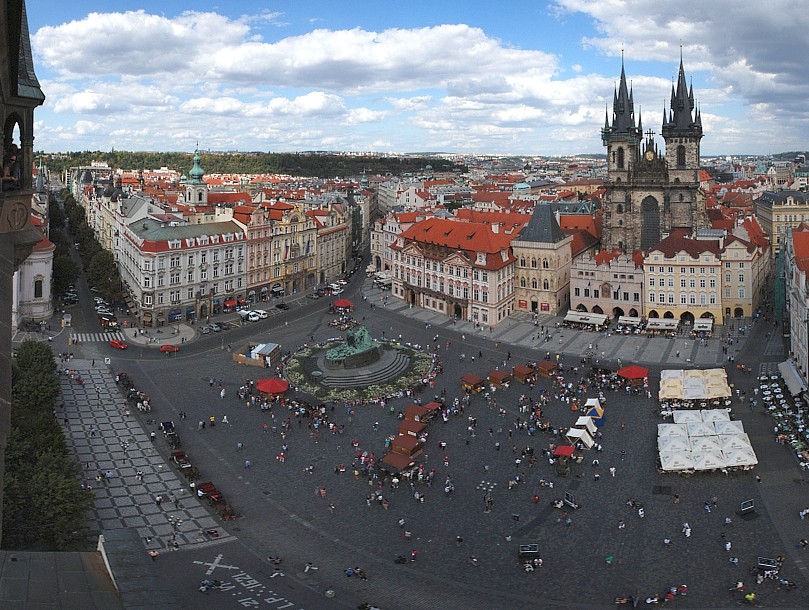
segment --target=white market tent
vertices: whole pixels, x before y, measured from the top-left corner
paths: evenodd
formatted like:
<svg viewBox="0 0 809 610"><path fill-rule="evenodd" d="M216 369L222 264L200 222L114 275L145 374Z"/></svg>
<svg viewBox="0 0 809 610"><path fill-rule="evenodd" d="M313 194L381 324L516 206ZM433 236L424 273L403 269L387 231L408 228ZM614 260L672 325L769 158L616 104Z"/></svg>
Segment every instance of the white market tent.
<svg viewBox="0 0 809 610"><path fill-rule="evenodd" d="M682 451L660 451L660 459L663 470L670 471L674 471L691 470L695 469L695 464L690 452Z"/></svg>
<svg viewBox="0 0 809 610"><path fill-rule="evenodd" d="M580 416L575 423L574 427L583 429L587 431L591 436L595 436L597 428L591 417L585 416Z"/></svg>
<svg viewBox="0 0 809 610"><path fill-rule="evenodd" d="M665 423L661 424L658 424L658 437L668 437L677 436L688 437L688 430L685 424L672 424Z"/></svg>
<svg viewBox="0 0 809 610"><path fill-rule="evenodd" d="M691 455L694 461L694 470L711 470L723 468L727 466L727 461L721 451L692 452Z"/></svg>
<svg viewBox="0 0 809 610"><path fill-rule="evenodd" d="M691 452L691 445L687 436L671 436L669 437L658 437L658 449L661 454L667 451L682 451Z"/></svg>
<svg viewBox="0 0 809 610"><path fill-rule="evenodd" d="M710 470L731 467L745 467L754 466L758 461L748 436L744 431L742 421L730 420L729 409L705 409L701 410L671 412L676 423L666 423L658 424L658 449L661 467L665 471L698 470Z"/></svg>
<svg viewBox="0 0 809 610"><path fill-rule="evenodd" d="M694 321L693 330L696 331L711 331L713 327L714 321L712 318L701 318Z"/></svg>
<svg viewBox="0 0 809 610"><path fill-rule="evenodd" d="M592 407L601 408L601 405L599 399L595 398L591 398L586 400L585 404L584 411L589 411Z"/></svg>
<svg viewBox="0 0 809 610"><path fill-rule="evenodd" d="M712 424L703 422L693 422L686 424L689 437L708 436L716 435L715 427Z"/></svg>
<svg viewBox="0 0 809 610"><path fill-rule="evenodd" d="M674 424L684 424L698 422L702 422L702 418L701 411L697 410L674 410L672 412Z"/></svg>
<svg viewBox="0 0 809 610"><path fill-rule="evenodd" d="M580 441L585 447L590 448L594 445L594 441L590 433L585 430L578 428L572 428L567 431L566 436L569 440L571 444L575 446Z"/></svg>
<svg viewBox="0 0 809 610"><path fill-rule="evenodd" d="M717 421L713 422L716 435L728 435L743 434L744 430L743 423L740 421Z"/></svg>
<svg viewBox="0 0 809 610"><path fill-rule="evenodd" d="M733 394L727 381L727 374L724 369L693 370L662 370L659 395L659 400L689 400L693 401L729 397Z"/></svg>

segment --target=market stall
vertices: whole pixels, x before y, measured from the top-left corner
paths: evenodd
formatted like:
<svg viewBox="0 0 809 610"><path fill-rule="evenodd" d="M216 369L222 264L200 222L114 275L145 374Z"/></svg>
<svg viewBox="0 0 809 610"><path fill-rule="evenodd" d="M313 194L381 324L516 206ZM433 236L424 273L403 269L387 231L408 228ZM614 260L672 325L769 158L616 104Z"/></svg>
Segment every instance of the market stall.
<svg viewBox="0 0 809 610"><path fill-rule="evenodd" d="M596 435L597 429L592 417L586 416L579 416L573 427L580 428L586 430L593 438Z"/></svg>
<svg viewBox="0 0 809 610"><path fill-rule="evenodd" d="M732 392L727 380L727 372L722 368L715 369L673 370L662 370L658 395L661 405L666 412L677 409L729 406L731 402Z"/></svg>
<svg viewBox="0 0 809 610"><path fill-rule="evenodd" d="M480 393L484 388L485 380L480 376L469 373L462 376L461 381L462 387L468 394L473 392Z"/></svg>
<svg viewBox="0 0 809 610"><path fill-rule="evenodd" d="M548 360L543 360L537 364L537 373L545 378L549 378L553 376L557 370L558 366L555 362Z"/></svg>
<svg viewBox="0 0 809 610"><path fill-rule="evenodd" d="M401 474L413 469L416 465L416 463L410 456L399 453L387 453L382 459L382 469L392 475L396 475Z"/></svg>
<svg viewBox="0 0 809 610"><path fill-rule="evenodd" d="M406 408L404 414L404 419L418 422L422 421L426 422L431 411L431 410L424 406L413 403Z"/></svg>
<svg viewBox="0 0 809 610"><path fill-rule="evenodd" d="M580 428L570 428L565 434L566 437L571 444L575 446L580 443L587 448L591 448L594 443L593 437L589 433L588 431Z"/></svg>
<svg viewBox="0 0 809 610"><path fill-rule="evenodd" d="M400 434L392 441L391 448L392 452L407 456L411 458L415 458L423 452L423 444L415 437L408 434Z"/></svg>
<svg viewBox="0 0 809 610"><path fill-rule="evenodd" d="M511 378L511 375L507 371L497 370L497 369L490 372L488 376L488 380L490 384L495 387L500 387L504 385L507 387L508 382Z"/></svg>
<svg viewBox="0 0 809 610"><path fill-rule="evenodd" d="M526 384L535 382L534 369L527 365L521 364L513 367L512 370L512 374L513 378L523 384Z"/></svg>
<svg viewBox="0 0 809 610"><path fill-rule="evenodd" d="M426 430L427 426L426 422L409 419L405 419L400 422L398 433L402 435L409 435L418 438Z"/></svg>
<svg viewBox="0 0 809 610"><path fill-rule="evenodd" d="M570 310L567 313L563 321L563 326L581 329L594 330L592 329L600 330L608 324L608 318L606 314L602 314L576 311Z"/></svg>
<svg viewBox="0 0 809 610"><path fill-rule="evenodd" d="M587 400L584 407L584 415L591 418L594 424L598 427L603 427L605 423L605 412L599 399L592 398Z"/></svg>

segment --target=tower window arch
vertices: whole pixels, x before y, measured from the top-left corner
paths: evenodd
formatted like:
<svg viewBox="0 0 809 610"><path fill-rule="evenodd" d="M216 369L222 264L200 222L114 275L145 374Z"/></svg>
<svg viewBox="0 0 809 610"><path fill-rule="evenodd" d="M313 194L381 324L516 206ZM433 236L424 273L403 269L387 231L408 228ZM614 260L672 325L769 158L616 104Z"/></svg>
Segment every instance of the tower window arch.
<svg viewBox="0 0 809 610"><path fill-rule="evenodd" d="M537 260L534 258L532 258L531 261L531 267L533 268L537 268Z"/></svg>
<svg viewBox="0 0 809 610"><path fill-rule="evenodd" d="M618 204L616 210L617 213L622 213L624 212L624 208L622 204Z"/></svg>
<svg viewBox="0 0 809 610"><path fill-rule="evenodd" d="M617 166L619 169L623 169L625 164L625 155L623 147L619 147L617 151Z"/></svg>
<svg viewBox="0 0 809 610"><path fill-rule="evenodd" d="M542 262L542 268L545 269L549 269L549 263L547 259L543 259Z"/></svg>
<svg viewBox="0 0 809 610"><path fill-rule="evenodd" d="M520 287L525 288L526 286L526 279L525 277L521 277L520 280Z"/></svg>
<svg viewBox="0 0 809 610"><path fill-rule="evenodd" d="M521 257L520 260L520 265L521 267L525 267L526 266L526 262L524 257Z"/></svg>
<svg viewBox="0 0 809 610"><path fill-rule="evenodd" d="M549 283L548 279L544 279L543 282L543 289L545 290L549 290Z"/></svg>
<svg viewBox="0 0 809 610"><path fill-rule="evenodd" d="M677 167L685 167L686 163L686 153L685 146L681 145L678 145L676 151L676 161Z"/></svg>
<svg viewBox="0 0 809 610"><path fill-rule="evenodd" d="M43 281L41 278L37 278L34 282L34 298L42 298L43 294Z"/></svg>
<svg viewBox="0 0 809 610"><path fill-rule="evenodd" d="M537 279L532 277L531 284L532 289L537 289L538 286Z"/></svg>

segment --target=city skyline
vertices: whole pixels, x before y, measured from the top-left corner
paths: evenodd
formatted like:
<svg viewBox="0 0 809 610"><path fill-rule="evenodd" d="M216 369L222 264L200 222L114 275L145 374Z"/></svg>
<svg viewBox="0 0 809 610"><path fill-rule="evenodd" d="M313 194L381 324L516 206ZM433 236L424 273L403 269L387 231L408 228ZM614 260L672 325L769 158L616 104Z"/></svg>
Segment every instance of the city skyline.
<svg viewBox="0 0 809 610"><path fill-rule="evenodd" d="M803 149L809 138L809 115L801 103L808 85L797 60L809 45L802 34L808 19L796 5L777 0L764 7L720 1L706 6L692 1L595 2L590 0L516 1L497 6L481 2L418 2L390 6L359 0L338 13L325 1L267 3L261 6L239 0L224 6L202 0L191 10L146 1L116 4L116 13L97 0L69 4L28 0L28 14L36 71L48 100L37 112L35 149L50 152L73 150L145 150L188 151L194 149L284 151L323 150L394 153L429 151L472 154L563 155L603 153L600 134L623 63L633 90L636 113L641 113L645 128L658 132L681 56L704 125L703 155L768 154Z"/></svg>

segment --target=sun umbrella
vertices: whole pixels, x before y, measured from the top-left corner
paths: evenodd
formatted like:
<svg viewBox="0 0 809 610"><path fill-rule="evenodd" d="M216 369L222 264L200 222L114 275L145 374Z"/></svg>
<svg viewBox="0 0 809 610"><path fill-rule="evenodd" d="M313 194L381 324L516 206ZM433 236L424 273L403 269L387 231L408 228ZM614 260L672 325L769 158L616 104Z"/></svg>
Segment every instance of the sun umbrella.
<svg viewBox="0 0 809 610"><path fill-rule="evenodd" d="M334 307L341 308L352 308L353 304L350 300L346 299L340 299L338 300L337 300L333 303Z"/></svg>
<svg viewBox="0 0 809 610"><path fill-rule="evenodd" d="M642 379L648 377L648 369L637 365L629 365L618 370L617 374L621 377L628 379Z"/></svg>
<svg viewBox="0 0 809 610"><path fill-rule="evenodd" d="M256 389L260 392L268 394L280 394L286 392L289 388L289 383L283 379L277 378L269 378L267 379L262 379L257 381L256 385Z"/></svg>

